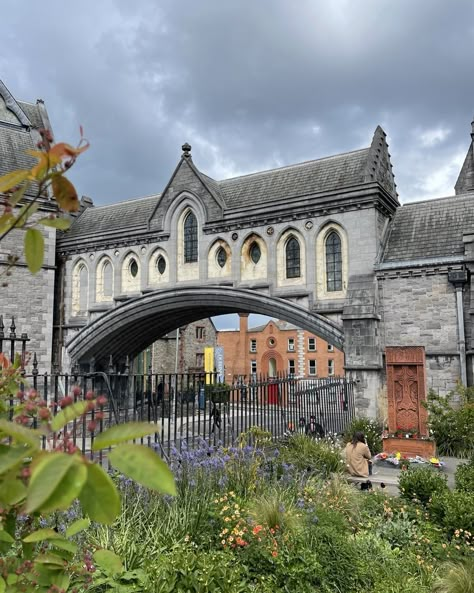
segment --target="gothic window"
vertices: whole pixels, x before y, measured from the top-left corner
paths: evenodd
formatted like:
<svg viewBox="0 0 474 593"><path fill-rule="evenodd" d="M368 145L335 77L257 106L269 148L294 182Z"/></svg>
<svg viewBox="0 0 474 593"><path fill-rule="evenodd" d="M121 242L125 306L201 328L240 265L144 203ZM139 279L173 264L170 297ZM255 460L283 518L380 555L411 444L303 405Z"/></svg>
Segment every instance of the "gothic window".
<svg viewBox="0 0 474 593"><path fill-rule="evenodd" d="M138 264L136 260L132 258L129 263L129 271L132 278L136 278L138 274L139 269Z"/></svg>
<svg viewBox="0 0 474 593"><path fill-rule="evenodd" d="M103 265L102 271L103 285L103 293L104 297L113 297L113 271L112 266L107 260Z"/></svg>
<svg viewBox="0 0 474 593"><path fill-rule="evenodd" d="M88 271L85 265L82 265L79 271L79 312L86 312L88 303Z"/></svg>
<svg viewBox="0 0 474 593"><path fill-rule="evenodd" d="M327 292L342 291L342 259L341 240L339 234L332 230L327 237L325 243L326 265Z"/></svg>
<svg viewBox="0 0 474 593"><path fill-rule="evenodd" d="M220 246L217 252L216 257L218 265L222 268L225 266L227 259L227 254L224 248Z"/></svg>
<svg viewBox="0 0 474 593"><path fill-rule="evenodd" d="M191 212L189 212L186 217L184 223L184 263L198 262L198 229L196 216Z"/></svg>
<svg viewBox="0 0 474 593"><path fill-rule="evenodd" d="M166 261L164 257L160 255L158 258L157 263L157 269L160 275L163 275L166 269Z"/></svg>
<svg viewBox="0 0 474 593"><path fill-rule="evenodd" d="M286 244L285 257L286 255L286 278L299 278L301 275L300 252L300 245L297 239L293 237L290 237Z"/></svg>
<svg viewBox="0 0 474 593"><path fill-rule="evenodd" d="M255 242L253 242L250 247L249 252L250 257L254 264L258 263L261 257L261 250L259 245Z"/></svg>

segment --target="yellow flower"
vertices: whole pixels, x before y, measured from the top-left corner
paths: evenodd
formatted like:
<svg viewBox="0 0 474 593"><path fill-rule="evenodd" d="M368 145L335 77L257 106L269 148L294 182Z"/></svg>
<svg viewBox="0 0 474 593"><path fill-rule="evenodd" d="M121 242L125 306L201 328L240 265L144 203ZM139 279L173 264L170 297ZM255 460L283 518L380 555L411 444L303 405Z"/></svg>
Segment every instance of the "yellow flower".
<svg viewBox="0 0 474 593"><path fill-rule="evenodd" d="M230 517L225 517L224 520L225 522L229 522L231 520Z"/></svg>

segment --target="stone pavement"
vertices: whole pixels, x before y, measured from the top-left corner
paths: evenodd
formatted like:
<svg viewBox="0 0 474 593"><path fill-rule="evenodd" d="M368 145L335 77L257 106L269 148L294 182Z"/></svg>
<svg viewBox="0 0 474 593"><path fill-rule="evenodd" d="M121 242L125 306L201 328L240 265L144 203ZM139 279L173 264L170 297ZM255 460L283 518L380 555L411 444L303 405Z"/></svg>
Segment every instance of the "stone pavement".
<svg viewBox="0 0 474 593"><path fill-rule="evenodd" d="M375 461L373 468L373 475L369 478L372 484L374 490L384 490L387 494L394 495L399 495L398 485L398 481L401 471L397 466L390 466L387 462L379 461ZM440 457L439 460L445 463L444 467L440 469L433 468L433 471L438 471L447 476L449 488L454 488L454 476L457 466L461 463L465 463L467 460L449 457ZM361 483L367 480L364 478L350 478L355 483ZM386 486L382 489L382 484Z"/></svg>

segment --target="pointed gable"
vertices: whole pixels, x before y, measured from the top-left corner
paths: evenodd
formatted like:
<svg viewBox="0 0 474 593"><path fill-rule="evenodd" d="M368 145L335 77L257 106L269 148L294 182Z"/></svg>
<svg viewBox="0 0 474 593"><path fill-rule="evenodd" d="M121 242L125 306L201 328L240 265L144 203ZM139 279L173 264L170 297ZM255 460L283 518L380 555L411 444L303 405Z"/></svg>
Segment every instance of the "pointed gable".
<svg viewBox="0 0 474 593"><path fill-rule="evenodd" d="M179 197L183 192L188 192L199 199L204 209L205 213L206 222L223 219L225 204L216 182L209 177L201 173L194 164L191 157L191 146L185 143L182 148L183 152L182 156L171 178L161 196L150 218L149 223L150 229L163 230L165 216L175 199Z"/></svg>
<svg viewBox="0 0 474 593"><path fill-rule="evenodd" d="M455 195L462 194L474 191L474 119L471 123L471 143L469 148L461 170L455 185Z"/></svg>
<svg viewBox="0 0 474 593"><path fill-rule="evenodd" d="M368 156L365 173L365 182L377 182L392 196L398 200L398 195L396 189L396 185L386 139L386 134L381 126L377 126L373 137Z"/></svg>

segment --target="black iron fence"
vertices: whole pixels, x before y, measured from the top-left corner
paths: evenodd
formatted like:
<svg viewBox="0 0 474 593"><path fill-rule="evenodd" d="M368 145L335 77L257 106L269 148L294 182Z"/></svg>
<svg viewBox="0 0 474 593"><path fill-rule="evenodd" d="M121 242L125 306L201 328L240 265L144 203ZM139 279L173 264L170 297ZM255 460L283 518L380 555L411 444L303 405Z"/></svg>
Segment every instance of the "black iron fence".
<svg viewBox="0 0 474 593"><path fill-rule="evenodd" d="M240 434L255 426L269 432L275 440L291 432L302 432L321 437L330 433L342 433L354 417L355 412L353 384L344 378L299 378L285 375L269 378L260 375L234 385L219 383L215 375L209 373L173 374L133 373L125 365L125 372L116 373L111 365L107 372L75 373L39 373L35 356L27 366L22 366L25 394L32 388L53 411L60 409L63 398L71 394L75 400L82 399L90 392L106 396L107 402L101 411L93 410L65 427L69 440L85 454L93 457L92 447L96 434L115 424L133 420L144 420L157 424L157 433L141 441L155 447L166 458L173 447L181 448L184 442L192 448L201 439L226 446L235 443ZM0 317L0 341L13 359L16 346L25 362L27 336L16 337L13 321L9 335L4 334ZM44 448L56 447L58 443L44 440ZM64 434L57 437L61 443Z"/></svg>

